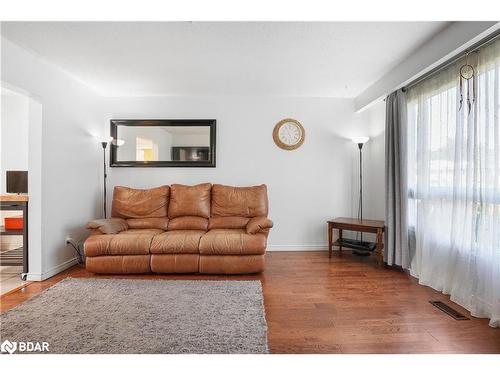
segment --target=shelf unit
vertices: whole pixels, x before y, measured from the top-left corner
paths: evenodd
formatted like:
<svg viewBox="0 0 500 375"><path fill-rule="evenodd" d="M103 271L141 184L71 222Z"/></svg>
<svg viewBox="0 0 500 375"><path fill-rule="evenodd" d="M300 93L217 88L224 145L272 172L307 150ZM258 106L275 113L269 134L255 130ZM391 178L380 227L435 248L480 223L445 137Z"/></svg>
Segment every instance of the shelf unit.
<svg viewBox="0 0 500 375"><path fill-rule="evenodd" d="M3 226L0 227L0 236L23 236L23 246L22 250L23 254L23 279L28 272L28 195L0 195L0 209L3 211L22 211L23 221L23 230L8 230Z"/></svg>

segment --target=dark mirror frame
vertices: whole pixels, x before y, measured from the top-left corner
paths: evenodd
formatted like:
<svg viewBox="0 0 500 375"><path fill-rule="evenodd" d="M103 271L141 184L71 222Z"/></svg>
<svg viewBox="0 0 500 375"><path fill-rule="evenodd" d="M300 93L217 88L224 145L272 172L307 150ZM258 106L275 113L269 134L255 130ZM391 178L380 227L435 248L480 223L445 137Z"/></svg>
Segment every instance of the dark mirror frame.
<svg viewBox="0 0 500 375"><path fill-rule="evenodd" d="M110 134L113 138L110 149L110 166L113 167L216 167L216 119L205 120L193 119L176 119L140 120L112 119L110 122ZM206 126L210 126L210 148L208 161L117 161L117 148L120 146L116 146L117 134L117 126Z"/></svg>

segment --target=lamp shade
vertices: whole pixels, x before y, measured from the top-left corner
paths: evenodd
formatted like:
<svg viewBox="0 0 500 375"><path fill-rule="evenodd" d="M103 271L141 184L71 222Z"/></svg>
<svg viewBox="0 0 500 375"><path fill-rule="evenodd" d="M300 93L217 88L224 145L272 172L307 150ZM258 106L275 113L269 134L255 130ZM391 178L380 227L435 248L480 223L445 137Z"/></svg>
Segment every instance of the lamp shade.
<svg viewBox="0 0 500 375"><path fill-rule="evenodd" d="M101 143L110 143L113 139L113 137L107 136L100 136L102 137L98 137L98 141Z"/></svg>
<svg viewBox="0 0 500 375"><path fill-rule="evenodd" d="M125 142L125 140L121 139L113 139L112 144L116 146L122 146Z"/></svg>
<svg viewBox="0 0 500 375"><path fill-rule="evenodd" d="M364 136L360 136L358 137L353 137L352 140L354 143L359 144L363 144L369 141L369 137Z"/></svg>

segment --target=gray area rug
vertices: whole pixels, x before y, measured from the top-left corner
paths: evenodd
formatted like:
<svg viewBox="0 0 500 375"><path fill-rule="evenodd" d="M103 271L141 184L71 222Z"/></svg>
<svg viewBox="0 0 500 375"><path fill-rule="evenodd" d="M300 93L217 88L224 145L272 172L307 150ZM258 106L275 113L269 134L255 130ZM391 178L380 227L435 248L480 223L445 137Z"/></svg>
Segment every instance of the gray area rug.
<svg viewBox="0 0 500 375"><path fill-rule="evenodd" d="M182 281L103 279L74 279L68 278L22 304L2 314L0 318L1 340L20 341L45 341L49 343L50 353L267 353L267 329L261 285L259 281Z"/></svg>

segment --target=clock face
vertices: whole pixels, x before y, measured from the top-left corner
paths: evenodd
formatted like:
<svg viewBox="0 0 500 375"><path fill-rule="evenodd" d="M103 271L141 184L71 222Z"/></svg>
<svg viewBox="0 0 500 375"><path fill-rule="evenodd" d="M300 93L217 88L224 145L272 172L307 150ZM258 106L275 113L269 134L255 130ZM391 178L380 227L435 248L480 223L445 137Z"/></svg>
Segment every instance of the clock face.
<svg viewBox="0 0 500 375"><path fill-rule="evenodd" d="M298 125L294 123L290 122L282 125L279 129L278 136L281 142L289 146L297 144L300 140L302 135L302 131Z"/></svg>
<svg viewBox="0 0 500 375"><path fill-rule="evenodd" d="M296 120L290 119L286 119L281 121L276 125L274 129L273 136L274 140L278 147L287 150L293 150L301 146L304 141L305 133L304 129L300 123Z"/></svg>

